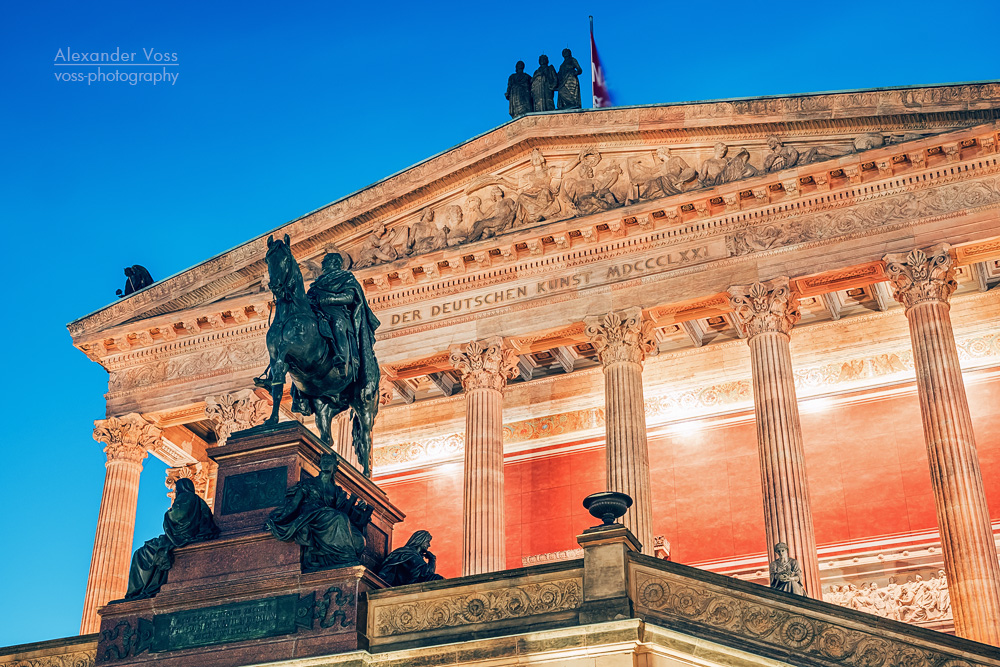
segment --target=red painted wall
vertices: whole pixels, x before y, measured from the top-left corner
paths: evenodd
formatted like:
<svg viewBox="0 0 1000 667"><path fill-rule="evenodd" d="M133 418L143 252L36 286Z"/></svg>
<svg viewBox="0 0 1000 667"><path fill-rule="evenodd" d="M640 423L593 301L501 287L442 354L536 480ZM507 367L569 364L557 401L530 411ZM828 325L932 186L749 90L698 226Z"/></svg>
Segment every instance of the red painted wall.
<svg viewBox="0 0 1000 667"><path fill-rule="evenodd" d="M822 401L803 401L801 419L817 541L820 545L937 528L917 395L911 394L822 410ZM649 441L655 535L663 534L671 544L671 560L688 563L760 554L766 550L755 424L749 422L655 435ZM521 567L521 557L577 548L575 536L595 522L580 504L585 495L605 489L605 465L603 447L509 463L505 467L507 568ZM439 572L447 577L460 576L462 543L462 469L457 463L435 471L431 476L414 481L376 480L408 517L397 528L394 544L401 545L412 532L421 528L431 531ZM968 391L991 516L1000 519L1000 379L969 385Z"/></svg>

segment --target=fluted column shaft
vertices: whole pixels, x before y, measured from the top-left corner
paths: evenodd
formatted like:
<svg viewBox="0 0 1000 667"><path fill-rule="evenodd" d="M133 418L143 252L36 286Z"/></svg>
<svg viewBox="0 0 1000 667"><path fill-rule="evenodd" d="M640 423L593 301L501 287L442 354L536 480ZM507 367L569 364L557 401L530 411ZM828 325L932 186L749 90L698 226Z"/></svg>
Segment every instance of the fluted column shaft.
<svg viewBox="0 0 1000 667"><path fill-rule="evenodd" d="M353 410L349 408L334 417L334 422L335 434L334 432L336 452L345 459L358 470L363 470L356 453L353 443Z"/></svg>
<svg viewBox="0 0 1000 667"><path fill-rule="evenodd" d="M785 542L790 556L799 562L806 594L813 598L822 599L817 551L805 463L804 450L789 343L791 329L799 318L797 297L789 290L787 278L779 278L763 283L731 287L729 291L736 321L747 339L750 348L759 458L760 462L767 542L770 547Z"/></svg>
<svg viewBox="0 0 1000 667"><path fill-rule="evenodd" d="M142 462L147 455L147 449L154 446L159 437L159 429L147 423L136 413L119 418L113 417L95 422L94 438L107 444L104 450L107 455L106 473L94 544L81 625L81 634L97 632L101 624L97 609L112 600L124 597L127 587Z"/></svg>
<svg viewBox="0 0 1000 667"><path fill-rule="evenodd" d="M503 349L501 339L494 338L475 342L452 352L451 362L461 372L466 398L466 420L463 513L463 576L503 570L506 566L505 549L504 487L502 430L503 420L503 393L507 380L517 375L517 358L513 350Z"/></svg>
<svg viewBox="0 0 1000 667"><path fill-rule="evenodd" d="M956 287L953 262L944 244L929 249L884 256L897 300L905 306L909 326L923 426L956 634L991 645L1000 645L1000 572L978 458L970 413L950 318L948 299Z"/></svg>
<svg viewBox="0 0 1000 667"><path fill-rule="evenodd" d="M652 332L652 323L642 321L641 308L635 307L626 310L586 319L586 332L595 346L603 366L605 380L606 430L606 470L608 490L628 494L633 500L633 504L621 521L641 542L643 553L653 555L652 500L642 378L643 362L646 356L655 354L657 348Z"/></svg>

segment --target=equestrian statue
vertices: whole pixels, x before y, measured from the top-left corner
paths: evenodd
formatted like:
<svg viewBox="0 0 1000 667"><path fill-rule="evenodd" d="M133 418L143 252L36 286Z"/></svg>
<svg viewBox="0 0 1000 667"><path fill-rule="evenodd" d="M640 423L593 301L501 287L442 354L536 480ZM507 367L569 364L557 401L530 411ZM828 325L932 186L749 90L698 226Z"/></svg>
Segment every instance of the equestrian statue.
<svg viewBox="0 0 1000 667"><path fill-rule="evenodd" d="M306 293L303 277L291 251L289 237L285 235L283 241L268 237L266 257L270 287L275 305L266 339L270 360L269 368L254 383L270 390L273 407L265 426L276 424L287 373L291 376L292 411L305 415L315 415L321 441L331 446L331 422L336 415L347 409L353 408L352 429L353 445L366 476L371 477L371 432L378 409L380 370L373 349L375 340L374 333L380 323L367 304L362 287L345 264L345 255L338 252L327 253L323 258L321 274Z"/></svg>

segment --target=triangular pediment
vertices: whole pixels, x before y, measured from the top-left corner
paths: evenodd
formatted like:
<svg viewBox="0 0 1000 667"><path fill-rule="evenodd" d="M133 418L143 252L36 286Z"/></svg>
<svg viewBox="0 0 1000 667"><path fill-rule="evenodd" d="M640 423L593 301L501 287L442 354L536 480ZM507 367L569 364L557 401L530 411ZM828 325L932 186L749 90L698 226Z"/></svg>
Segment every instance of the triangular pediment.
<svg viewBox="0 0 1000 667"><path fill-rule="evenodd" d="M466 272L534 250L525 234L533 230L547 230L541 241L558 245L595 232L602 225L641 224L658 215L673 223L690 213L697 216L769 203L776 196L789 196L816 171L854 181L856 170L892 171L893 164L877 162L907 156L908 145L916 146L915 161L929 139L989 124L1000 116L1000 83L920 87L535 114L519 118L362 190L279 227L272 233L289 235L307 280L315 274L320 256L334 246L352 256L357 275L373 292L433 279L442 271ZM214 304L266 299L265 234L69 324L69 329L79 347L127 323L202 309ZM597 226L570 222L597 219Z"/></svg>

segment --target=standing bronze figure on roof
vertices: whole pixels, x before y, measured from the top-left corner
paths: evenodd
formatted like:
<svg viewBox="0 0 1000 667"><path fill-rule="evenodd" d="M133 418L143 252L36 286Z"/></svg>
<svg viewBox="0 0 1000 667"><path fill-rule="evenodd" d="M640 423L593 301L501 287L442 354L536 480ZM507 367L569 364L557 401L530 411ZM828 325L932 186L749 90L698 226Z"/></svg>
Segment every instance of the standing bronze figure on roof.
<svg viewBox="0 0 1000 667"><path fill-rule="evenodd" d="M275 300L274 317L265 339L271 360L268 369L255 383L270 390L273 405L272 412L265 425L277 424L286 373L292 377L292 411L306 415L315 414L321 440L329 445L331 441L331 421L340 412L353 407L352 435L354 448L367 476L371 476L371 432L378 409L380 370L373 349L375 341L374 333L380 323L368 305L361 285L345 265L345 257L338 252L327 253L322 262L322 272L306 294L302 274L290 250L289 238L286 234L283 241L269 237L266 258L270 288Z"/></svg>

